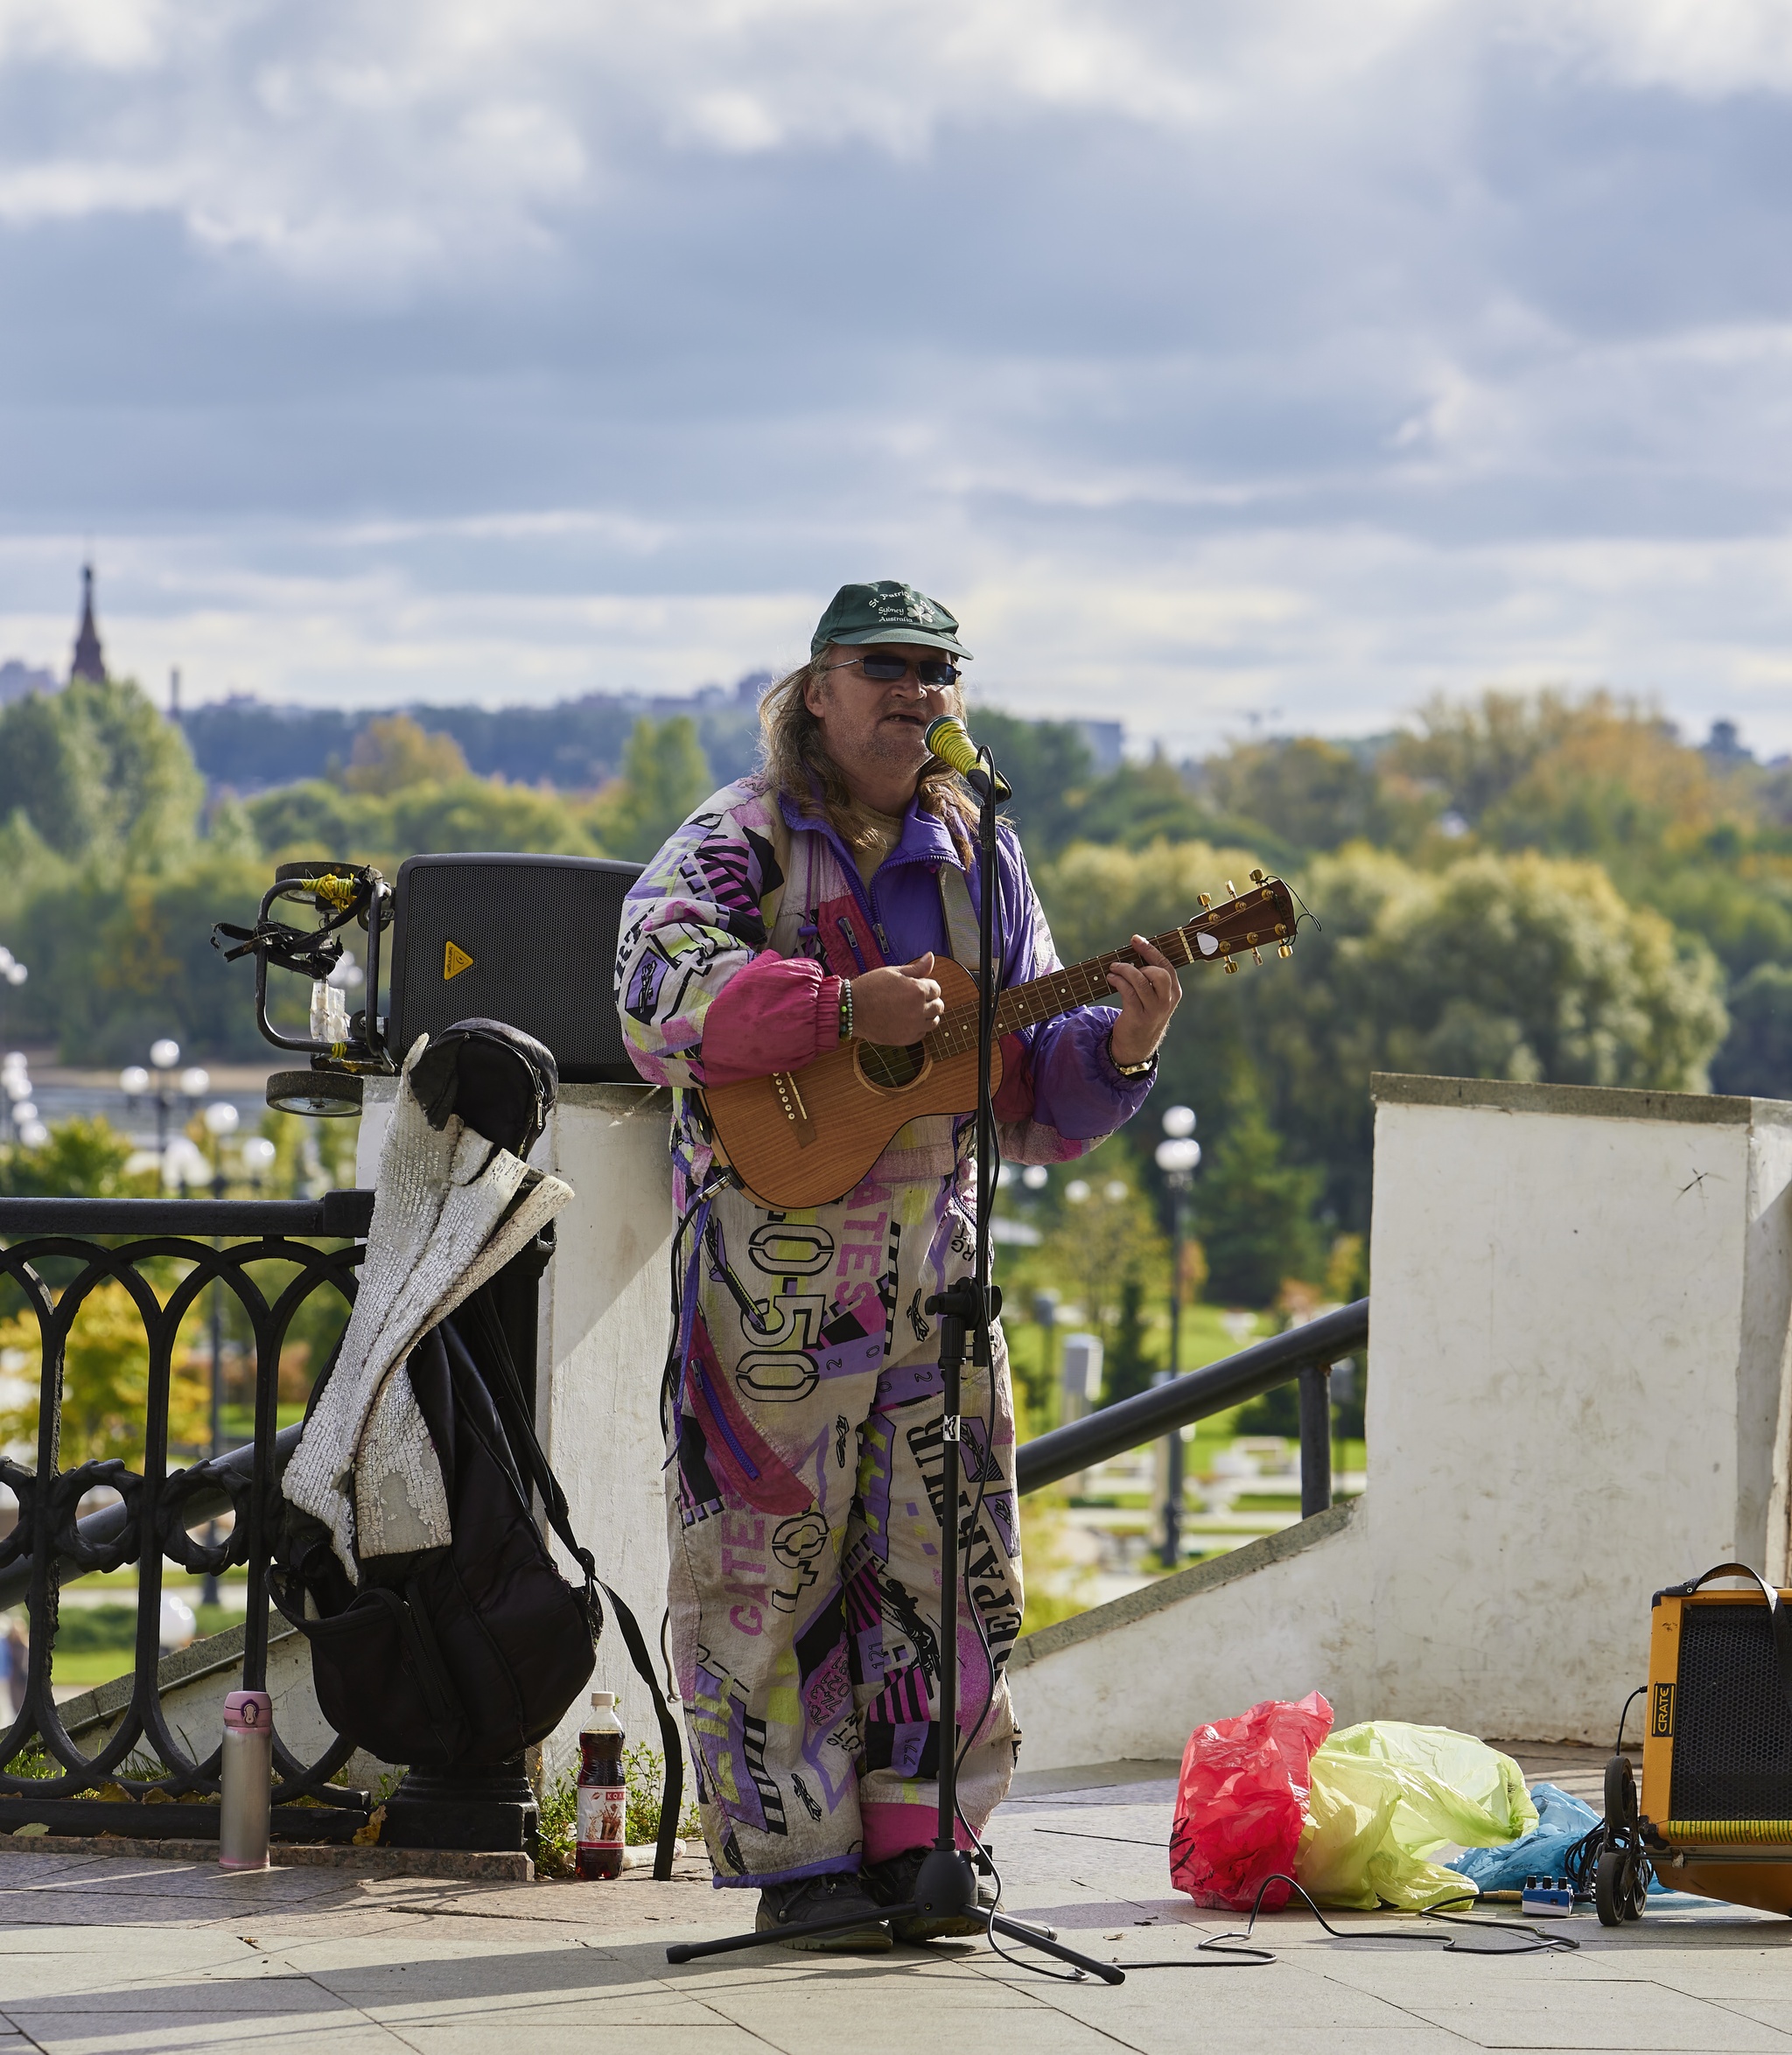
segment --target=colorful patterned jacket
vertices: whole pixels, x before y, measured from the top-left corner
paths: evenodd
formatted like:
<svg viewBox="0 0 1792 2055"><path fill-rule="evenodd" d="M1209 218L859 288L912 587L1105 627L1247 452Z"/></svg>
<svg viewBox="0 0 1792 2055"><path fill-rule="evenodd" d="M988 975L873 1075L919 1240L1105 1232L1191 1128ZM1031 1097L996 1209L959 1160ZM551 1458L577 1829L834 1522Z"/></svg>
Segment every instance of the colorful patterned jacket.
<svg viewBox="0 0 1792 2055"><path fill-rule="evenodd" d="M700 1101L689 1087L802 1067L838 1044L839 981L879 965L951 954L940 874L948 866L963 875L974 905L978 884L942 821L911 804L901 836L866 887L847 848L830 824L771 799L748 779L722 788L687 820L650 862L625 901L615 978L622 1024L633 1064L646 1080L676 1088L672 1144L679 1199L706 1175L712 1156ZM1004 1077L996 1103L1003 1157L1026 1163L1063 1161L1086 1153L1138 1110L1152 1079L1120 1076L1108 1043L1116 1008L1091 1005L1004 1038ZM998 889L998 953L1004 989L1058 968L1058 960L1016 835L1001 829ZM961 1171L970 1121L928 1115L904 1125L871 1173L881 1185L948 1179Z"/></svg>

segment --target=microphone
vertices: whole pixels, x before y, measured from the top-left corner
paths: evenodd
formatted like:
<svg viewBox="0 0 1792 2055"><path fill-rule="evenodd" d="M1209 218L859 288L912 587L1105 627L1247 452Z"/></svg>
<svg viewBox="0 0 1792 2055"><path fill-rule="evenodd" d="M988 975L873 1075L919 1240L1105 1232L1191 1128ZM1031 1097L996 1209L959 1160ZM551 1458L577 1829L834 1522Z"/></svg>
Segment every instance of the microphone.
<svg viewBox="0 0 1792 2055"><path fill-rule="evenodd" d="M977 750L962 722L952 716L941 716L929 723L924 733L924 743L933 755L963 776L980 792L990 783L990 776L979 765ZM993 779L995 797L1000 800L1012 797L1012 789L998 772Z"/></svg>

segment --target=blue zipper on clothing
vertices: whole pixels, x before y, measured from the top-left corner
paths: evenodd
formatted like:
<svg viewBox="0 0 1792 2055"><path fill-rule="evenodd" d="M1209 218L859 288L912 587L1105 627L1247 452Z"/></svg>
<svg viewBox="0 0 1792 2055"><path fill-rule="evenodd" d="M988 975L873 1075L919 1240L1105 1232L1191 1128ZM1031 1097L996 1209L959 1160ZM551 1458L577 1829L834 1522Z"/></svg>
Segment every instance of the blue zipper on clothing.
<svg viewBox="0 0 1792 2055"><path fill-rule="evenodd" d="M711 1394L710 1401L710 1415L735 1457L750 1478L758 1480L761 1474L738 1441L719 1403ZM699 1390L707 1391L708 1381L701 1364L693 1365L695 1381Z"/></svg>

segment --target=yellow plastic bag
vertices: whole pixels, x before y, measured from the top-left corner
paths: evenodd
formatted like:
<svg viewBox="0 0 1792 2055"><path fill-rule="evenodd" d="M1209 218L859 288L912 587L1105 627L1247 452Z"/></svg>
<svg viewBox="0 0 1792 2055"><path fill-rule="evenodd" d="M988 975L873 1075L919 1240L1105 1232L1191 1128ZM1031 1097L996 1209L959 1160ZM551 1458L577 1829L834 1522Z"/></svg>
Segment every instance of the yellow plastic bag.
<svg viewBox="0 0 1792 2055"><path fill-rule="evenodd" d="M1452 1843L1464 1847L1498 1847L1531 1831L1538 1818L1516 1763L1475 1738L1447 1729L1384 1721L1366 1723L1333 1734L1312 1758L1307 1819L1297 1851L1296 1877L1319 1904L1368 1910L1380 1904L1413 1911L1474 1894L1468 1878L1425 1859Z"/></svg>

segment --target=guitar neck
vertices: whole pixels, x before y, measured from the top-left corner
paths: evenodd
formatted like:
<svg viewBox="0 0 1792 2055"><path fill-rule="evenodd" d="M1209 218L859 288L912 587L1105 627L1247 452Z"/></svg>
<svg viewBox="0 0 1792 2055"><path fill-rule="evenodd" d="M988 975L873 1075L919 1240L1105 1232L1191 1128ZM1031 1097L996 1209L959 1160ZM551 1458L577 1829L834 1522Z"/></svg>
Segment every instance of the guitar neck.
<svg viewBox="0 0 1792 2055"><path fill-rule="evenodd" d="M1063 968L1003 991L997 1002L995 1024L998 1038L1092 1003L1119 1003L1119 996L1109 982L1109 970L1116 961L1133 959L1130 945ZM976 1048L978 1029L977 1008L966 1004L949 1010L925 1039L925 1045L935 1057L954 1056ZM1154 938L1155 946L1175 965L1192 964L1197 960L1186 930L1178 927Z"/></svg>

